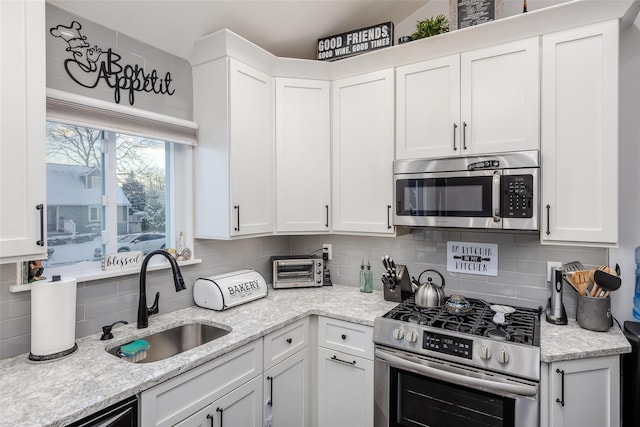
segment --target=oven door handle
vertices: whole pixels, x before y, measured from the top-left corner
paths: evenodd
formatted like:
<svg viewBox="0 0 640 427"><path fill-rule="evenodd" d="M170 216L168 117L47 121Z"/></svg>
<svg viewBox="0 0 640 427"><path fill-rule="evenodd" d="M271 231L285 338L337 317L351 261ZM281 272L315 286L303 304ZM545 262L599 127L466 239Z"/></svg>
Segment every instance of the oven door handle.
<svg viewBox="0 0 640 427"><path fill-rule="evenodd" d="M538 394L537 386L532 386L524 384L509 384L478 378L461 375L427 366L407 360L389 353L383 350L377 349L375 351L376 357L392 364L396 367L423 374L432 378L450 382L455 384L497 392L505 392L525 396L534 396Z"/></svg>

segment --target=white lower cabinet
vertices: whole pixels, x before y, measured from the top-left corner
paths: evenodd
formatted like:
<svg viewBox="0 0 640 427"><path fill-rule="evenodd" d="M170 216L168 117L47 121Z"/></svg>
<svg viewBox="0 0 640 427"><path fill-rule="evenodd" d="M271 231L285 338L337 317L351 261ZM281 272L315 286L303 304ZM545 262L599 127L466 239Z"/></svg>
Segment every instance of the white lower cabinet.
<svg viewBox="0 0 640 427"><path fill-rule="evenodd" d="M541 427L620 427L620 359L618 355L601 357L546 363L542 363L541 388Z"/></svg>
<svg viewBox="0 0 640 427"><path fill-rule="evenodd" d="M270 425L274 427L299 427L311 425L311 386L310 351L308 346L263 373L263 392L266 403L265 418L271 421Z"/></svg>
<svg viewBox="0 0 640 427"><path fill-rule="evenodd" d="M262 424L262 393L261 388L262 380L262 376L259 376L237 388L198 412L176 425L178 427L260 427Z"/></svg>
<svg viewBox="0 0 640 427"><path fill-rule="evenodd" d="M141 393L140 400L140 417L141 425L147 427L153 426L198 425L198 415L202 414L207 426L211 426L211 420L206 417L208 413L214 416L214 426L219 426L220 414L225 419L224 427L239 426L243 427L258 426L262 424L262 375L263 347L261 339L224 355ZM222 409L222 414L215 409Z"/></svg>
<svg viewBox="0 0 640 427"><path fill-rule="evenodd" d="M318 351L318 427L369 427L373 425L373 373L374 361L320 347Z"/></svg>
<svg viewBox="0 0 640 427"><path fill-rule="evenodd" d="M265 425L276 427L298 427L311 425L311 399L312 389L311 382L310 329L310 319L307 317L298 321L272 332L264 337L264 370L263 379L264 411Z"/></svg>
<svg viewBox="0 0 640 427"><path fill-rule="evenodd" d="M371 339L372 327L328 318L319 317L318 344L318 370L317 374L318 392L317 406L318 418L318 427L369 427L373 425L373 343Z"/></svg>

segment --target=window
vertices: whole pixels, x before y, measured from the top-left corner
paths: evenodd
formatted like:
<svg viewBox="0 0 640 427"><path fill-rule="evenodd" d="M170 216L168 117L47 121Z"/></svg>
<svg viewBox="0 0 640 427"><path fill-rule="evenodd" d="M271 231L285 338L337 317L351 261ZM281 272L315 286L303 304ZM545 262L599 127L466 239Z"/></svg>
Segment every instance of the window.
<svg viewBox="0 0 640 427"><path fill-rule="evenodd" d="M173 246L173 230L180 226L175 223L172 183L175 146L180 144L60 122L47 121L47 236L50 256L45 263L46 268L76 265L86 263L99 264L103 254L128 251L141 251L145 253Z"/></svg>
<svg viewBox="0 0 640 427"><path fill-rule="evenodd" d="M99 222L100 218L99 214L100 210L100 207L96 206L89 206L89 222L88 227L95 223Z"/></svg>

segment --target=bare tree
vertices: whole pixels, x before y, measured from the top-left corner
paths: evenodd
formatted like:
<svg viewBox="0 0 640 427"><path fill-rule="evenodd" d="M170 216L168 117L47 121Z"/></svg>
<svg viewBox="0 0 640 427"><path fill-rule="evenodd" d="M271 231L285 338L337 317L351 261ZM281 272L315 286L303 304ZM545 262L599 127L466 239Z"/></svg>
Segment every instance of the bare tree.
<svg viewBox="0 0 640 427"><path fill-rule="evenodd" d="M47 122L46 130L47 134L47 153L49 161L59 163L86 166L96 166L100 164L101 152L102 131L85 127L51 122Z"/></svg>

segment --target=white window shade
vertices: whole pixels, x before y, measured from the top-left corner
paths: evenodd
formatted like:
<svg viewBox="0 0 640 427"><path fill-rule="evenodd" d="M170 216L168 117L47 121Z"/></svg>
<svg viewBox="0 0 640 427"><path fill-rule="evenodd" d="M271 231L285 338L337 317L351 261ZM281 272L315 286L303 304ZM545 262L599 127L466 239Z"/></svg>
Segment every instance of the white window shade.
<svg viewBox="0 0 640 427"><path fill-rule="evenodd" d="M145 137L192 145L197 145L197 132L198 126L196 122L180 119L165 115L151 112L62 91L48 88L47 93L47 120L56 121Z"/></svg>

